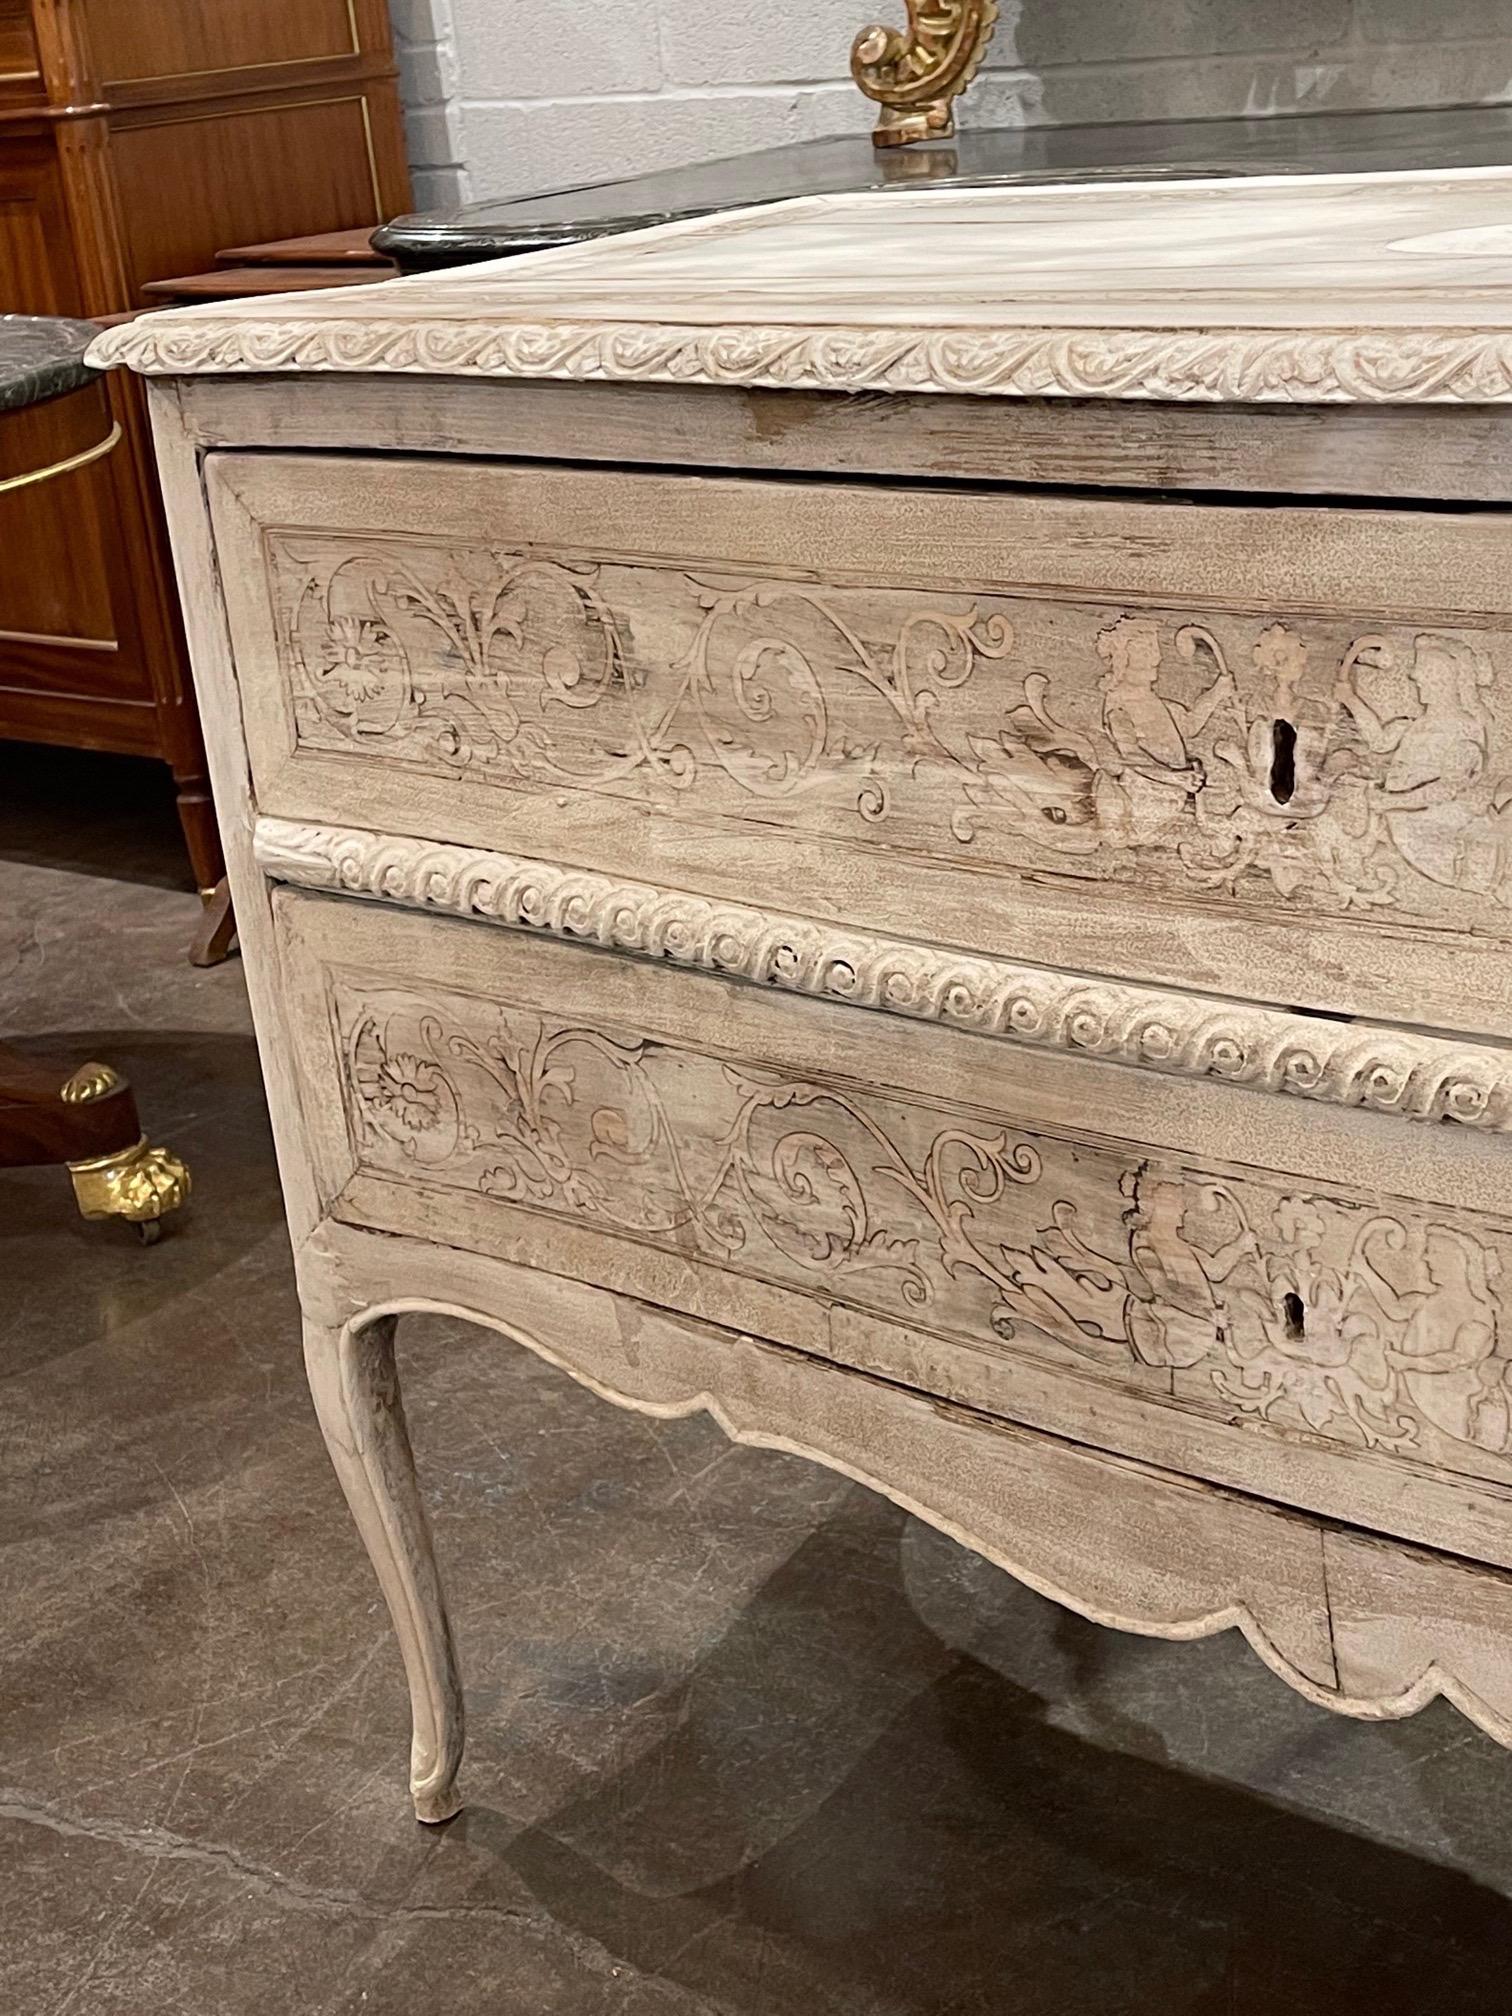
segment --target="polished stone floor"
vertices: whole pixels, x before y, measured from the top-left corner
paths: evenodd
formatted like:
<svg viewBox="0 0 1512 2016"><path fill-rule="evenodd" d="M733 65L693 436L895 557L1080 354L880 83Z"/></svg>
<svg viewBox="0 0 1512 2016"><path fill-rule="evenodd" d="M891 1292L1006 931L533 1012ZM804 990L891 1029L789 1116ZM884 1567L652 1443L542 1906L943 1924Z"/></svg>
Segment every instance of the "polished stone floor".
<svg viewBox="0 0 1512 2016"><path fill-rule="evenodd" d="M613 1410L490 1335L414 1320L403 1333L411 1422L453 1597L471 1716L468 1812L442 1831L407 1817L403 1683L377 1592L327 1466L302 1386L288 1256L238 965L200 974L182 960L192 921L167 804L147 769L0 749L0 1023L69 1062L97 1054L128 1066L153 1129L192 1160L198 1192L184 1224L154 1249L76 1219L57 1175L0 1172L0 2001L3 2016L704 2016L1270 2016L1443 2016L1512 2010L1512 1761L1442 1705L1403 1725L1350 1725L1293 1697L1233 1635L1185 1647L1108 1634L1061 1613L864 1490L793 1459L731 1447L705 1418L661 1425Z"/></svg>

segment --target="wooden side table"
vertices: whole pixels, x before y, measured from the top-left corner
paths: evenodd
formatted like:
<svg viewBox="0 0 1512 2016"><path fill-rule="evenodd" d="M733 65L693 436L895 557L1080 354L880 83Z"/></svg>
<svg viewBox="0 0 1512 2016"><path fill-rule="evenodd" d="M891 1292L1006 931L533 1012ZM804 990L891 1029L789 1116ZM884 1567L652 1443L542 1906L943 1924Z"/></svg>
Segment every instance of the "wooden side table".
<svg viewBox="0 0 1512 2016"><path fill-rule="evenodd" d="M120 1217L135 1225L144 1239L157 1238L163 1218L186 1202L190 1185L188 1168L170 1151L149 1142L141 1126L133 1093L123 1076L107 1064L88 1062L60 1081L55 1071L0 1044L0 1167L61 1165L69 1168L79 1209L86 1218ZM83 363L83 352L97 332L94 325L52 318L0 316L0 494L34 487L87 466L109 452L120 436L98 379Z"/></svg>
<svg viewBox="0 0 1512 2016"><path fill-rule="evenodd" d="M191 1185L188 1169L170 1150L150 1143L142 1130L133 1093L127 1081L110 1066L92 1062L81 1066L60 1083L54 1071L0 1044L0 1168L62 1166L69 1170L79 1211L87 1219L121 1218L134 1225L145 1244L160 1236L163 1218L186 1203Z"/></svg>

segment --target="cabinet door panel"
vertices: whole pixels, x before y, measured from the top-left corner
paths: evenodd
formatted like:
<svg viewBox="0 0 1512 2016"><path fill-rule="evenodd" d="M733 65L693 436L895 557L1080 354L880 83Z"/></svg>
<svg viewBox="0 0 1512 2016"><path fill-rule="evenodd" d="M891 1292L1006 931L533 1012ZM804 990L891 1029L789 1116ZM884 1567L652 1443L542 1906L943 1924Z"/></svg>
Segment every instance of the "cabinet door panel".
<svg viewBox="0 0 1512 2016"><path fill-rule="evenodd" d="M76 315L83 312L73 268L73 238L55 151L51 140L18 137L8 140L0 151L0 300L6 312L46 315Z"/></svg>
<svg viewBox="0 0 1512 2016"><path fill-rule="evenodd" d="M32 77L37 69L37 49L31 26L29 0L0 0L0 79Z"/></svg>
<svg viewBox="0 0 1512 2016"><path fill-rule="evenodd" d="M147 7L139 0L88 0L85 9L93 58L99 75L108 82L146 80L233 70L254 70L279 64L355 53L353 22L348 0L194 0L155 0Z"/></svg>
<svg viewBox="0 0 1512 2016"><path fill-rule="evenodd" d="M179 116L123 116L114 127L113 154L129 268L135 285L208 267L220 247L268 241L293 235L377 224L381 220L365 100L358 93ZM172 204L160 201L164 187L176 191Z"/></svg>

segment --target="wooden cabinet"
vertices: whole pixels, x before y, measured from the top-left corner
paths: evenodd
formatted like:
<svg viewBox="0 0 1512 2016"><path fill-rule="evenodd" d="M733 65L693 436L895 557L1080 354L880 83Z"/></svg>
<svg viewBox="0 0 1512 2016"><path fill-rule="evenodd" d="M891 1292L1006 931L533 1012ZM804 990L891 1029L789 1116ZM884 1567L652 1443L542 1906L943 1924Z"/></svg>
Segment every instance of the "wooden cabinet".
<svg viewBox="0 0 1512 2016"><path fill-rule="evenodd" d="M373 226L407 205L408 185L385 0L152 0L0 0L0 306L8 311L102 317L139 309L149 282L208 265L220 246L306 232ZM120 439L106 458L0 501L0 735L158 757L172 768L195 879L205 888L220 874L220 855L140 395L122 376L109 389ZM65 413L59 405L56 462L67 460Z"/></svg>
<svg viewBox="0 0 1512 2016"><path fill-rule="evenodd" d="M415 1708L411 1791L423 1820L455 1811L461 1689L394 1373L394 1318L425 1308L478 1319L619 1402L662 1417L705 1407L737 1438L808 1455L874 1487L1090 1617L1179 1640L1235 1626L1307 1698L1359 1717L1398 1717L1440 1694L1512 1744L1512 1019L1508 543L1512 538L1512 172L879 196L778 206L360 292L186 308L113 331L95 351L157 377L151 394L279 1150L317 1413L394 1616Z"/></svg>

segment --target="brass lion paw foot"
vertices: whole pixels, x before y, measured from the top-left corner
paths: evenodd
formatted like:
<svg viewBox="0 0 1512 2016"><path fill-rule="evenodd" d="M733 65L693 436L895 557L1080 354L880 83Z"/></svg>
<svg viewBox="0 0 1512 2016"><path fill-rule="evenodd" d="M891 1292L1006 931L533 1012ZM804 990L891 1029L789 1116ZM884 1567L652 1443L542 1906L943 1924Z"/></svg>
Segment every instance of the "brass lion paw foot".
<svg viewBox="0 0 1512 2016"><path fill-rule="evenodd" d="M145 1244L160 1237L163 1217L185 1205L192 1185L188 1168L171 1150L151 1143L143 1133L130 1145L67 1162L79 1211L88 1220L120 1218L134 1225ZM77 1107L124 1092L124 1080L110 1067L94 1064L81 1067L62 1089L63 1104Z"/></svg>
<svg viewBox="0 0 1512 2016"><path fill-rule="evenodd" d="M144 1135L135 1145L122 1151L68 1164L78 1208L86 1220L119 1217L133 1224L146 1244L160 1236L162 1218L183 1206L191 1191L189 1168L169 1149L150 1144Z"/></svg>

